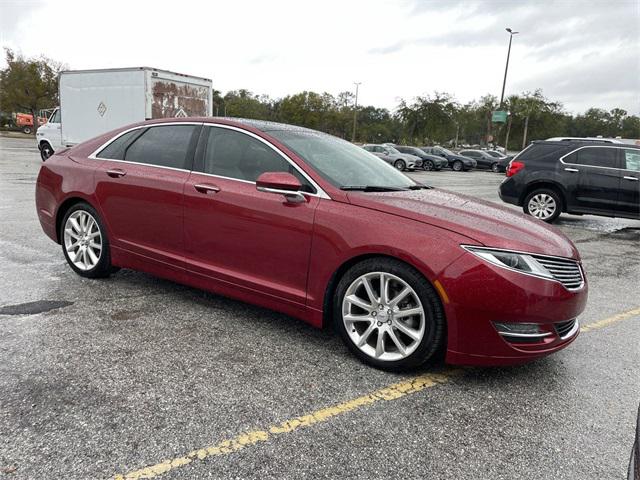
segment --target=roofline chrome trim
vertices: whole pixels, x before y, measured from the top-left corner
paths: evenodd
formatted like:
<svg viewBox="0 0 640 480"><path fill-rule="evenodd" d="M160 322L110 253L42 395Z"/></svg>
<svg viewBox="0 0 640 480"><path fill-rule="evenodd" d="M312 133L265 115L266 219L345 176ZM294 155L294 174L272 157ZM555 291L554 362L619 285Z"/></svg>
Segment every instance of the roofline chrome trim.
<svg viewBox="0 0 640 480"><path fill-rule="evenodd" d="M571 165L583 167L604 169L622 171L637 172L637 170L633 170L614 167L606 167L591 165L572 163L564 161L564 158L582 149L589 148L604 148L623 149L628 148L627 144L619 143L612 143L608 145L584 145L577 148L567 153L559 158L560 162L564 165ZM638 150L639 155L640 154L640 150ZM636 150L635 148L630 150Z"/></svg>
<svg viewBox="0 0 640 480"><path fill-rule="evenodd" d="M102 158L95 156L101 151L113 142L122 136L134 130L150 128L160 126L183 125L196 125L212 127L219 127L237 131L247 135L260 141L272 149L277 153L303 176L317 191L317 193L305 192L301 191L302 194L325 199L332 200L330 196L305 172L283 152L271 143L254 133L238 127L223 124L208 122L164 122L138 125L122 131L102 144L90 154L87 158L94 160L118 162L135 165L141 165L178 171L192 172L197 174L252 184L256 184L256 182L191 170L144 163L116 159Z"/></svg>

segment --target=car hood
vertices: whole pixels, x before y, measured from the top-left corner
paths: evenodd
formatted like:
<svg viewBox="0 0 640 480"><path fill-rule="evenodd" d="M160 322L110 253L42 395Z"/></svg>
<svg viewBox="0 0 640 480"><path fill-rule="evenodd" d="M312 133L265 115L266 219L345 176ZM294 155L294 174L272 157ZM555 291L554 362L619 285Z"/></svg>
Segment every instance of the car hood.
<svg viewBox="0 0 640 480"><path fill-rule="evenodd" d="M420 157L411 154L401 153L399 155L400 157L405 159L406 160L416 162L414 161L421 160Z"/></svg>
<svg viewBox="0 0 640 480"><path fill-rule="evenodd" d="M377 193L349 192L348 197L352 204L408 218L455 232L485 246L578 259L579 255L577 249L567 237L555 228L507 207L449 191L435 189Z"/></svg>

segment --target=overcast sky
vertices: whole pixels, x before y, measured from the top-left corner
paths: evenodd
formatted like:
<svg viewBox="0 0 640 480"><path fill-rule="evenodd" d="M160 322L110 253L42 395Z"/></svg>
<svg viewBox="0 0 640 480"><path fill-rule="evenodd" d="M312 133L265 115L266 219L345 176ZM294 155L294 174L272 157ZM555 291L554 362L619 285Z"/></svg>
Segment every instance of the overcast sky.
<svg viewBox="0 0 640 480"><path fill-rule="evenodd" d="M495 0L458 2L442 0L351 1L347 0L179 1L66 1L0 0L0 44L30 56L42 54L65 63L72 69L150 66L211 78L216 89L223 91L242 88L276 97L305 90L334 93L354 89L353 81L361 81L359 103L394 108L399 100L442 90L465 102L489 93L500 96L509 36L504 27L522 32L514 37L505 95L542 88L546 96L561 101L569 112L581 112L592 106L607 108L621 107L635 114L640 112L640 0L503 1Z"/></svg>

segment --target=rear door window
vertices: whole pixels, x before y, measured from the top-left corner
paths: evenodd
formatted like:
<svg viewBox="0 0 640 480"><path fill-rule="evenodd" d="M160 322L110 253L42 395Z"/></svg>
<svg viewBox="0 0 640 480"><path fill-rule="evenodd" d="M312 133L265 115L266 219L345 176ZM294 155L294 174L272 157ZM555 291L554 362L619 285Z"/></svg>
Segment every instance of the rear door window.
<svg viewBox="0 0 640 480"><path fill-rule="evenodd" d="M628 170L635 171L640 171L640 149L636 150L637 149L624 149L624 161L625 163L624 168Z"/></svg>
<svg viewBox="0 0 640 480"><path fill-rule="evenodd" d="M194 135L200 126L195 125L168 125L150 127L131 144L125 149L124 160L137 163L180 169L190 169L190 165L187 165L187 157Z"/></svg>
<svg viewBox="0 0 640 480"><path fill-rule="evenodd" d="M568 163L574 163L580 165L613 168L618 168L618 149L609 147L584 147L571 154L571 162L564 161Z"/></svg>

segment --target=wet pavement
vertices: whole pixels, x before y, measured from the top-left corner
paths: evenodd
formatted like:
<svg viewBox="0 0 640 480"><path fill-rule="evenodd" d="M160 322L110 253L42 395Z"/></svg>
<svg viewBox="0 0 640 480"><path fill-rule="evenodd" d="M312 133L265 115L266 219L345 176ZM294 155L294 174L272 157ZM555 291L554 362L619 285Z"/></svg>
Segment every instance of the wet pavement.
<svg viewBox="0 0 640 480"><path fill-rule="evenodd" d="M125 269L105 280L81 279L67 267L60 248L41 232L34 206L34 184L41 161L29 138L0 136L0 479L100 479L130 473L130 478L331 478L622 479L630 454L640 393L640 221L562 215L558 225L579 247L590 282L590 299L580 323L591 326L570 347L552 356L521 367L457 369L440 365L409 374L388 374L358 363L332 332L318 330L286 316ZM502 177L490 172L440 172L412 173L426 183L498 202L496 190Z"/></svg>

